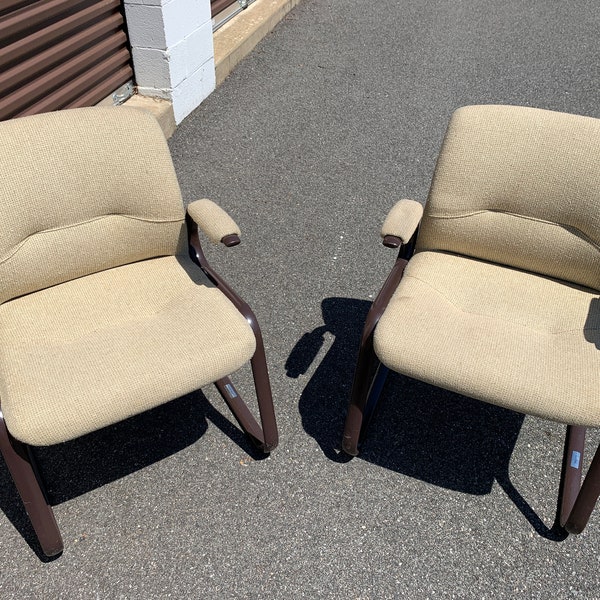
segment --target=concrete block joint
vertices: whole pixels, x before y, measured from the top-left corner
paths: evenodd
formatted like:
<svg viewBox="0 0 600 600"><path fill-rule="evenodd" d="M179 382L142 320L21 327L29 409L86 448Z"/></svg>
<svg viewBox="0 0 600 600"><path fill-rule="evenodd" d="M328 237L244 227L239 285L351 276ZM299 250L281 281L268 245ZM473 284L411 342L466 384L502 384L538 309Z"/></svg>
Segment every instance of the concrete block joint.
<svg viewBox="0 0 600 600"><path fill-rule="evenodd" d="M214 62L214 53L210 7L210 0L124 0L126 18L128 27L138 91L144 95L170 100L173 104L173 112L177 125L215 89Z"/></svg>

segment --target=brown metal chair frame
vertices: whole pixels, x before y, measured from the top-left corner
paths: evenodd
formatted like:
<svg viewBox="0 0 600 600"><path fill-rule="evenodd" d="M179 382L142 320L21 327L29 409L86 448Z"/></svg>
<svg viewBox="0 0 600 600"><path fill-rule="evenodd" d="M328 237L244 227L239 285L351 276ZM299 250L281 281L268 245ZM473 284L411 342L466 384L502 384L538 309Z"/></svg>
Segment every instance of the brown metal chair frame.
<svg viewBox="0 0 600 600"><path fill-rule="evenodd" d="M240 426L253 444L262 452L268 453L278 445L278 434L262 335L255 316L250 308L212 268L204 255L198 234L198 225L186 214L190 257L247 320L253 331L256 339L256 348L251 363L260 417L260 425L239 395L229 377L220 378L215 384ZM39 542L44 555L51 557L59 555L63 549L63 543L54 514L46 495L45 488L34 457L32 448L14 438L7 429L0 409L0 449L23 503ZM239 244L240 240L237 235L233 234L224 237L221 241L225 246L230 247Z"/></svg>
<svg viewBox="0 0 600 600"><path fill-rule="evenodd" d="M399 248L399 253L396 261L381 290L370 308L362 334L350 401L343 434L342 449L347 455L356 456L359 452L359 446L363 439L384 386L389 369L379 362L373 348L373 337L374 331L390 300L401 280L406 266L413 253L418 233L418 228L409 242L404 246L400 238L391 235L385 236L383 242L387 247ZM578 534L584 530L600 494L600 445L596 451L583 483L581 485L586 427L567 425L557 516L557 524L568 533Z"/></svg>

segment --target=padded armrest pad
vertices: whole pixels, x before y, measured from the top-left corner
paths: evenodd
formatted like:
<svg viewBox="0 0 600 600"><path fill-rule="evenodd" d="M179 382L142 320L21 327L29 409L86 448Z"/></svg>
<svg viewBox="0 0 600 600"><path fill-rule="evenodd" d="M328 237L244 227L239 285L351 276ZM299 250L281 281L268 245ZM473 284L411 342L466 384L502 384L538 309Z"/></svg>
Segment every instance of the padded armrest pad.
<svg viewBox="0 0 600 600"><path fill-rule="evenodd" d="M383 237L390 235L400 238L403 244L408 243L415 232L421 220L423 213L423 206L419 202L408 199L402 199L395 204L388 214L382 226L381 235Z"/></svg>
<svg viewBox="0 0 600 600"><path fill-rule="evenodd" d="M239 228L235 222L224 210L211 200L205 199L201 199L190 203L186 209L189 215L203 232L204 232L211 242L218 243L225 237L231 235L235 235L239 236L241 233Z"/></svg>

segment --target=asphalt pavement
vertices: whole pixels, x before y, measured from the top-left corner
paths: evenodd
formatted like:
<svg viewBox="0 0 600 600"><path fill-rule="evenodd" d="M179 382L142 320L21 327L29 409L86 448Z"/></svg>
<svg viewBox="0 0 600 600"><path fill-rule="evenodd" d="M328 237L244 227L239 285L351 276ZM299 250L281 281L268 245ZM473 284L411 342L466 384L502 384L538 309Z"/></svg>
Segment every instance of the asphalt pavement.
<svg viewBox="0 0 600 600"><path fill-rule="evenodd" d="M592 0L441 0L408 1L303 0L204 103L182 123L169 143L186 202L208 196L228 211L242 228L242 245L230 249L207 245L209 261L253 308L263 329L281 441L269 458L262 459L250 447L213 387L77 441L40 451L40 460L66 547L59 559L43 562L4 466L0 466L0 594L2 598L157 598L328 598L373 599L396 598L600 598L600 510L594 513L583 535L564 537L553 531L564 427L482 404L399 376L392 376L360 456L350 461L339 454L340 440L362 325L369 306L394 262L395 253L380 244L379 229L388 210L401 197L425 201L434 165L450 114L461 105L487 103L517 104L600 117L600 10ZM253 399L249 369L233 376L243 395ZM591 431L587 463L600 435Z"/></svg>

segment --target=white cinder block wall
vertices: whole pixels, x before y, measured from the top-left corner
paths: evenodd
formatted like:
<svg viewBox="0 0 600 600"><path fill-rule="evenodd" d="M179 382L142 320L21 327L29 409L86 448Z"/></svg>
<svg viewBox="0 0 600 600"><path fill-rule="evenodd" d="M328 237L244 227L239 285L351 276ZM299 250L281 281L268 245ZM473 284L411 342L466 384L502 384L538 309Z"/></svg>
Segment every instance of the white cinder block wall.
<svg viewBox="0 0 600 600"><path fill-rule="evenodd" d="M136 81L140 95L164 98L172 101L175 120L177 125L202 102L216 87L210 0L124 0L126 19L132 52Z"/></svg>

